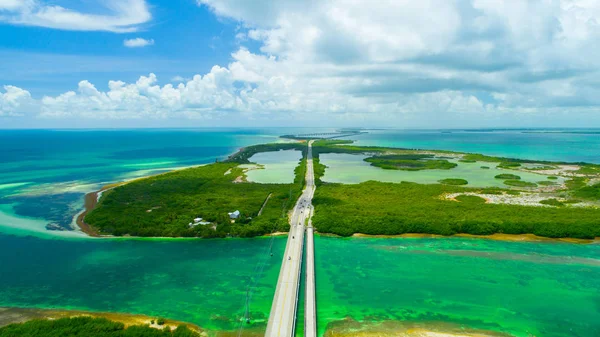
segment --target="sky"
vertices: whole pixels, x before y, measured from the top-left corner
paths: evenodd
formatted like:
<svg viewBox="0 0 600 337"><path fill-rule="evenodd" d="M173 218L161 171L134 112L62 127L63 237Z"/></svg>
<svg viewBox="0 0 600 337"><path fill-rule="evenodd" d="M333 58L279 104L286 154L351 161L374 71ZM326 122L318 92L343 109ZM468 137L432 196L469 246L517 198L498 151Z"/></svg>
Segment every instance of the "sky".
<svg viewBox="0 0 600 337"><path fill-rule="evenodd" d="M0 128L254 127L275 126L429 128L517 127L600 127L600 0L583 0L203 0L0 0Z"/></svg>

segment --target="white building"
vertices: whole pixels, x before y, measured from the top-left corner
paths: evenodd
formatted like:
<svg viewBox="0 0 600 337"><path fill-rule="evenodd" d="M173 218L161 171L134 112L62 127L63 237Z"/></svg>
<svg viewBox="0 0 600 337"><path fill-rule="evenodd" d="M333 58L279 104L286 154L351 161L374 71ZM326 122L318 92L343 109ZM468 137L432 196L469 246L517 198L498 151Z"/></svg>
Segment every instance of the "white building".
<svg viewBox="0 0 600 337"><path fill-rule="evenodd" d="M240 214L239 210L237 210L233 212L229 212L228 214L230 218L230 219L234 220L238 218L240 215Z"/></svg>

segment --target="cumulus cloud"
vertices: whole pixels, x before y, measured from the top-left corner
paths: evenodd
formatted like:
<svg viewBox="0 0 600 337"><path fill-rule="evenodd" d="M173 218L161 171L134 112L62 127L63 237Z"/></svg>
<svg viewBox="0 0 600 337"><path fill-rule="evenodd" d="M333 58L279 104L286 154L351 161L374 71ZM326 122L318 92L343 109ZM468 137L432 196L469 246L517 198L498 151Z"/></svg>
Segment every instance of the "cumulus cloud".
<svg viewBox="0 0 600 337"><path fill-rule="evenodd" d="M0 117L5 116L20 116L26 113L32 111L27 111L33 109L34 109L34 103L29 92L20 88L13 86L8 85L4 87L4 93L0 90Z"/></svg>
<svg viewBox="0 0 600 337"><path fill-rule="evenodd" d="M66 30L91 31L106 31L119 33L139 31L141 25L149 21L152 17L145 0L114 0L98 1L99 5L105 7L109 14L86 13L59 6L43 0L0 0L0 21L15 25L34 26Z"/></svg>
<svg viewBox="0 0 600 337"><path fill-rule="evenodd" d="M124 46L128 47L129 48L136 48L154 45L154 40L152 39L145 39L141 38L137 38L129 39L125 39L124 42Z"/></svg>
<svg viewBox="0 0 600 337"><path fill-rule="evenodd" d="M108 91L100 91L90 82L81 80L77 90L53 97L44 97L39 103L42 116L53 117L77 115L94 118L166 118L173 116L188 118L218 118L232 113L247 119L256 119L311 122L326 120L332 123L356 124L362 121L382 125L444 126L451 121L467 122L471 125L483 125L491 120L496 124L529 116L545 123L556 115L600 116L599 74L600 64L600 2L585 0L529 0L519 1L473 0L385 0L368 2L357 0L285 0L277 1L197 0L198 4L211 10L215 15L235 21L241 27L236 40L242 46L233 53L229 63L214 66L210 72L187 79L178 76L170 81L175 83L160 86L155 75L143 76L134 84L111 80ZM260 50L254 52L244 47L244 43L259 44Z"/></svg>

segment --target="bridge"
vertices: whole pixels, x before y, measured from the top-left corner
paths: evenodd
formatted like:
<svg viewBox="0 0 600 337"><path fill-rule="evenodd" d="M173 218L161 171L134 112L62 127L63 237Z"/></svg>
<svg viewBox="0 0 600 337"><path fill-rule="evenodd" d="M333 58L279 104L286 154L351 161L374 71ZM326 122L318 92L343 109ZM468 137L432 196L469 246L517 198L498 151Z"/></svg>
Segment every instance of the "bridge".
<svg viewBox="0 0 600 337"><path fill-rule="evenodd" d="M280 138L296 139L300 140L315 139L331 139L340 138L358 135L366 133L361 131L347 131L343 132L326 132L306 134L302 134L284 135Z"/></svg>
<svg viewBox="0 0 600 337"><path fill-rule="evenodd" d="M311 203L315 190L312 154L312 140L308 145L308 149L305 178L306 182L305 188L294 208L290 220L290 230L282 263L265 336L270 337L289 337L294 336L295 330L297 306L300 283L305 231L307 235L306 273L307 275L306 290L305 336L316 336L316 313L315 290L314 261L314 251L312 223L310 219L313 209Z"/></svg>

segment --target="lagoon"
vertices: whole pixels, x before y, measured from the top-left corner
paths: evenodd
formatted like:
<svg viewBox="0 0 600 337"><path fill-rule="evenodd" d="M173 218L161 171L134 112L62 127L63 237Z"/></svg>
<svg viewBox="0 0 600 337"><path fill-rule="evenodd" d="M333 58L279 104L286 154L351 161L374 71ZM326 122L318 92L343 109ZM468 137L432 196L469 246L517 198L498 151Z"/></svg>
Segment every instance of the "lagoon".
<svg viewBox="0 0 600 337"><path fill-rule="evenodd" d="M510 173L520 176L523 181L534 182L546 181L548 176L534 173L503 169L497 167L499 163L478 162L472 163L466 163L453 159L448 159L459 166L446 170L439 169L412 171L396 170L388 170L373 166L364 160L368 155L344 154L329 153L320 155L320 163L327 166L322 180L326 182L349 184L355 184L371 180L397 183L402 181L426 184L436 184L440 179L455 178L460 178L468 181L468 187L500 187L507 188L503 180L494 178L496 175ZM565 178L559 177L555 182L562 183ZM490 169L481 169L482 165Z"/></svg>
<svg viewBox="0 0 600 337"><path fill-rule="evenodd" d="M239 166L247 169L246 173L248 182L268 184L286 184L293 183L295 176L294 171L302 157L302 152L295 150L283 150L279 151L258 153L249 158L249 161L258 165L246 164Z"/></svg>

